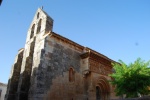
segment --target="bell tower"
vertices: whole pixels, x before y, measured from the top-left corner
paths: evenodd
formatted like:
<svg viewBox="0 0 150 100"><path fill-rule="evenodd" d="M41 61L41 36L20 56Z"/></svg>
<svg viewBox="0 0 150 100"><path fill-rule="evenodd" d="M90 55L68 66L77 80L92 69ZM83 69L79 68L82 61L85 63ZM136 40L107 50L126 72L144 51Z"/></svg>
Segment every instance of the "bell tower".
<svg viewBox="0 0 150 100"><path fill-rule="evenodd" d="M41 35L39 36L46 34L50 32L52 32L53 26L53 19L45 12L44 12L42 8L44 7L40 8L38 8L38 10L36 12L32 22L29 28L26 42L30 41L31 38L35 37Z"/></svg>
<svg viewBox="0 0 150 100"><path fill-rule="evenodd" d="M53 24L53 19L45 12L44 12L42 8L38 8L32 21L27 33L27 36L25 46L24 48L20 50L17 56L17 61L16 59L14 66L13 64L12 71L10 77L10 82L9 80L8 85L7 92L5 100L28 100L29 94L32 94L30 93L29 93L30 87L33 87L32 84L31 80L36 80L32 78L33 76L32 74L34 69L36 69L40 63L41 51L44 47L44 41L45 35L52 32ZM14 88L15 86L15 90Z"/></svg>
<svg viewBox="0 0 150 100"><path fill-rule="evenodd" d="M40 62L40 56L41 50L44 46L44 35L51 32L53 27L53 19L45 12L40 8L38 8L38 10L36 12L32 22L29 28L27 35L27 37L24 51L22 64L21 67L20 76L18 86L16 98L16 100L28 100L29 89L30 90L31 90L30 87L33 87L31 82L32 78L31 76L33 76L32 74L34 69L37 68L37 67Z"/></svg>

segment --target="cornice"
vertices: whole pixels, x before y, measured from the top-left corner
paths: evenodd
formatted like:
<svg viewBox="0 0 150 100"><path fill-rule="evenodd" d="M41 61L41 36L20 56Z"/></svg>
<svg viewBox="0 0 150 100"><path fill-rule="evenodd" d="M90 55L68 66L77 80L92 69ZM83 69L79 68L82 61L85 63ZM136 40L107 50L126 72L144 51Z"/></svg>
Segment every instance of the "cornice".
<svg viewBox="0 0 150 100"><path fill-rule="evenodd" d="M51 32L51 36L52 36L61 40L69 44L71 44L71 45L76 47L80 49L81 50L85 49L84 48L84 47L75 42L71 41L71 40L60 35L54 32Z"/></svg>
<svg viewBox="0 0 150 100"><path fill-rule="evenodd" d="M72 45L73 46L74 46L80 49L81 51L85 50L85 53L83 53L80 55L81 59L83 59L89 57L91 59L103 62L107 64L111 65L111 63L119 63L111 59L106 56L105 56L102 54L91 49L87 47L85 47L81 45L77 44L79 43L74 42L69 39L62 36L54 32L51 32L49 35L53 37L57 38L67 43Z"/></svg>

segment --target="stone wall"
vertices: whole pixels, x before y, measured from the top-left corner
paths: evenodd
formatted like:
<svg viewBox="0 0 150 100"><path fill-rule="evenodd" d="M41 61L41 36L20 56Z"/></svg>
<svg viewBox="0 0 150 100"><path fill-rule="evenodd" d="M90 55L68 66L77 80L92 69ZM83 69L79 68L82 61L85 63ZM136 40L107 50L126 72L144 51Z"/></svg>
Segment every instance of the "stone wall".
<svg viewBox="0 0 150 100"><path fill-rule="evenodd" d="M52 37L48 36L45 38L45 42L44 49L41 50L41 58L40 63L37 69L33 69L37 71L32 73L36 74L35 75L36 82L34 85L35 88L34 89L30 95L29 99L32 100L35 98L40 100L44 98L55 98L55 100L60 100L60 98L67 98L65 99L72 98L77 98L82 97L79 95L83 95L83 79L80 69L80 57L81 51L77 51L74 46L70 47L67 43L61 41L61 43L59 39ZM69 82L69 68L72 68L75 74L75 81L73 82ZM80 86L78 85L81 84Z"/></svg>
<svg viewBox="0 0 150 100"><path fill-rule="evenodd" d="M21 49L16 57L14 65L12 67L10 77L8 81L8 83L6 97L7 100L14 100L17 92L19 82L19 78L21 69L22 61L23 57L24 49Z"/></svg>
<svg viewBox="0 0 150 100"><path fill-rule="evenodd" d="M33 60L34 51L36 38L34 37L33 37L30 42L26 43L25 47L25 51L23 55L23 60L22 62L20 76L19 81L18 88L17 92L16 97L17 100L27 100L28 98L28 93L30 86L30 78L32 70Z"/></svg>
<svg viewBox="0 0 150 100"><path fill-rule="evenodd" d="M0 83L0 100L4 100L6 92L7 86L6 84Z"/></svg>

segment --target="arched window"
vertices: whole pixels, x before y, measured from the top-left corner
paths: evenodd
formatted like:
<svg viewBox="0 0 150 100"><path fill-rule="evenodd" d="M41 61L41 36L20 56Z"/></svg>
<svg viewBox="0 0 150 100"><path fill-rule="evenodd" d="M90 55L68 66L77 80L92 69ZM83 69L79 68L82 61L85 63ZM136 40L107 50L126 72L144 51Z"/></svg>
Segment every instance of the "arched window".
<svg viewBox="0 0 150 100"><path fill-rule="evenodd" d="M39 17L39 11L37 14L37 20Z"/></svg>
<svg viewBox="0 0 150 100"><path fill-rule="evenodd" d="M34 35L34 33L35 25L34 23L31 29L30 40Z"/></svg>
<svg viewBox="0 0 150 100"><path fill-rule="evenodd" d="M42 19L40 19L38 23L37 31L37 35L41 30Z"/></svg>
<svg viewBox="0 0 150 100"><path fill-rule="evenodd" d="M75 73L73 69L74 68L70 68L69 71L69 82L74 82L75 80Z"/></svg>
<svg viewBox="0 0 150 100"><path fill-rule="evenodd" d="M96 88L96 100L100 100L101 98L100 93L100 89L97 85Z"/></svg>

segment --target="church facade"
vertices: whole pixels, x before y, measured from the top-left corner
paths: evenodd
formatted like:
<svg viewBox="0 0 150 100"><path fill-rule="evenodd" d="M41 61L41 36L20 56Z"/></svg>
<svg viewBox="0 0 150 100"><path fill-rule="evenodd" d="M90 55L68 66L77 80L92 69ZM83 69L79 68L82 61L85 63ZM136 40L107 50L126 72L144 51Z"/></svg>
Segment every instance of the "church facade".
<svg viewBox="0 0 150 100"><path fill-rule="evenodd" d="M52 31L53 25L53 19L45 12L39 8L37 11L29 28L25 45L25 47L19 50L17 55L15 59L14 65L13 65L8 83L6 97L5 95L5 100L108 100L116 98L114 91L114 87L108 82L113 79L108 75L114 72L111 63L115 62L107 57L87 47L82 46Z"/></svg>

